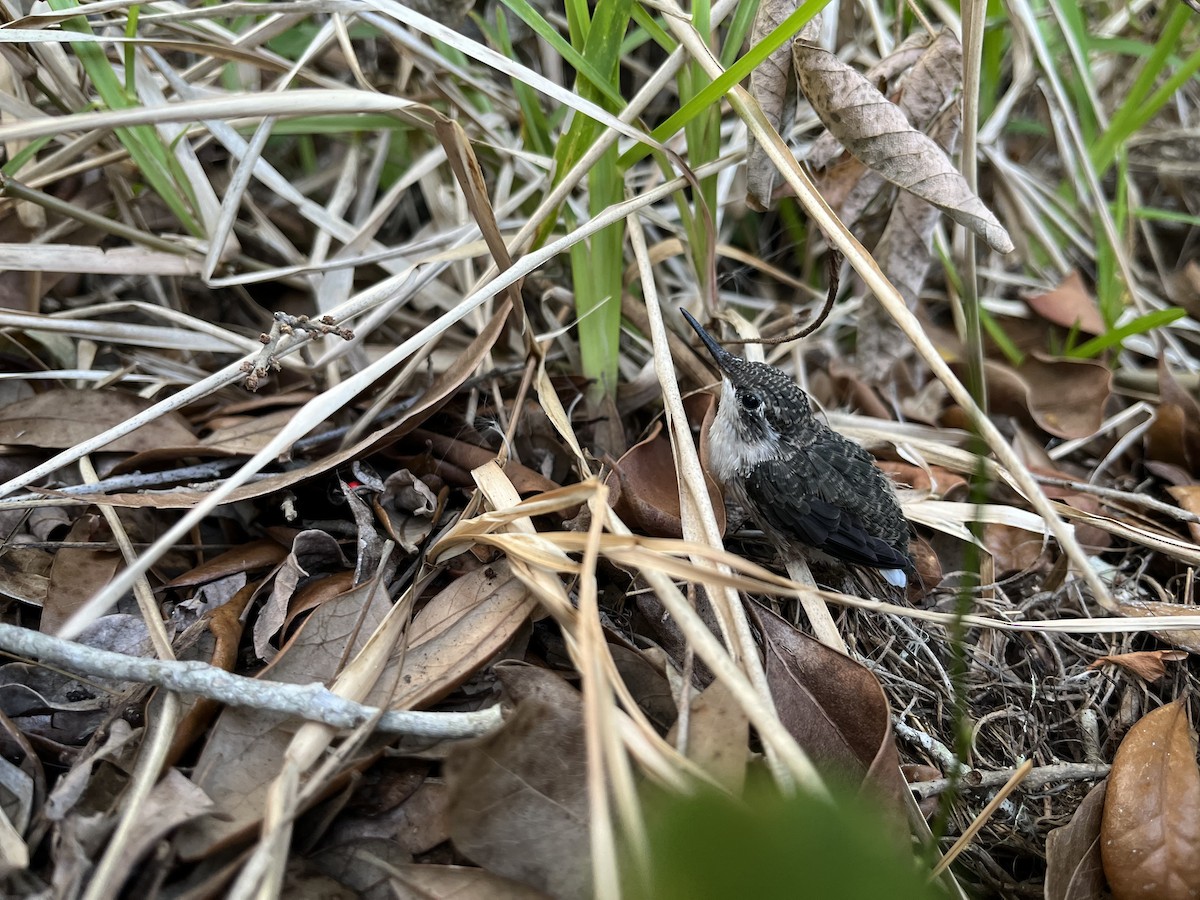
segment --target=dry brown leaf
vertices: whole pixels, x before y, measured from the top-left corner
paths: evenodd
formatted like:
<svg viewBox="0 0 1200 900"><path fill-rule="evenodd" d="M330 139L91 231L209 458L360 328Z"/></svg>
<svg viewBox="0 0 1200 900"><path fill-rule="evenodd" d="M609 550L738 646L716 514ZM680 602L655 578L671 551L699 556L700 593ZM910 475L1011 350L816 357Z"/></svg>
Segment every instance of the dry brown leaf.
<svg viewBox="0 0 1200 900"><path fill-rule="evenodd" d="M0 596L35 606L42 606L49 590L49 575L53 562L53 556L46 551L32 548L23 548L18 545L8 547L4 553L0 554Z"/></svg>
<svg viewBox="0 0 1200 900"><path fill-rule="evenodd" d="M1200 321L1200 265L1194 260L1189 260L1182 268L1168 276L1165 284L1169 298L1174 305L1184 308L1192 319Z"/></svg>
<svg viewBox="0 0 1200 900"><path fill-rule="evenodd" d="M1046 554L1046 546L1042 536L1025 530L998 523L987 523L984 527L983 543L994 560L996 577L1003 577L1017 573L1029 573L1037 569L1045 569L1049 567L1050 561Z"/></svg>
<svg viewBox="0 0 1200 900"><path fill-rule="evenodd" d="M1103 334L1107 329L1096 300L1086 288L1079 271L1072 271L1058 286L1048 292L1024 298L1029 307L1045 320L1068 329L1077 327L1082 332L1093 335Z"/></svg>
<svg viewBox="0 0 1200 900"><path fill-rule="evenodd" d="M1190 485L1175 485L1167 487L1167 491L1177 502L1182 509L1194 514L1200 514L1200 485L1188 484ZM1193 541L1200 541L1200 523L1188 522L1187 526Z"/></svg>
<svg viewBox="0 0 1200 900"><path fill-rule="evenodd" d="M395 900L429 900L436 897L458 900L552 900L548 895L515 881L495 875L482 869L461 866L412 864L395 867L391 884Z"/></svg>
<svg viewBox="0 0 1200 900"><path fill-rule="evenodd" d="M609 503L620 517L638 531L651 536L682 538L679 487L672 448L661 424L657 424L649 437L632 447L614 466L606 481L610 491ZM721 493L715 482L706 474L706 485L715 511L723 509ZM724 517L718 512L718 526L724 528Z"/></svg>
<svg viewBox="0 0 1200 900"><path fill-rule="evenodd" d="M1068 824L1050 831L1046 839L1046 852L1047 868L1045 883L1045 900L1102 900L1105 885L1100 848L1100 825L1107 785L1107 781L1102 781L1091 790L1079 805Z"/></svg>
<svg viewBox="0 0 1200 900"><path fill-rule="evenodd" d="M885 810L903 831L904 807L901 793L906 789L899 775L899 759L892 732L888 702L876 678L864 666L827 647L764 608L753 604L747 609L762 636L766 677L782 723L818 766L876 793L886 804Z"/></svg>
<svg viewBox="0 0 1200 900"><path fill-rule="evenodd" d="M404 655L402 671L389 705L395 709L418 708L440 698L463 682L504 648L525 625L536 604L523 584L511 571L506 561L487 566L481 566L455 580L425 605L414 618L408 629L409 645Z"/></svg>
<svg viewBox="0 0 1200 900"><path fill-rule="evenodd" d="M136 874L140 862L165 836L184 823L195 819L210 812L212 804L204 792L176 769L169 769L151 790L138 816L138 827L134 830L132 839L125 845L123 854L111 876L112 892L105 895L111 897L119 896L117 889L132 875Z"/></svg>
<svg viewBox="0 0 1200 900"><path fill-rule="evenodd" d="M1196 736L1189 726L1185 701L1176 701L1147 714L1132 727L1118 748L1109 777L1101 827L1101 850L1104 870L1115 900L1191 900L1200 895L1200 773L1196 761Z"/></svg>
<svg viewBox="0 0 1200 900"><path fill-rule="evenodd" d="M1112 373L1110 368L1096 361L1040 358L1030 355L1017 370L997 360L985 360L985 370L993 409L1001 414L1013 415L1034 423L1044 431L1054 436L1068 439L1085 437L1095 433L1103 421L1105 404L1111 393Z"/></svg>
<svg viewBox="0 0 1200 900"><path fill-rule="evenodd" d="M914 194L905 192L900 194L893 206L883 233L872 254L883 271L905 300L910 309L915 309L931 263L932 236L937 223L938 209ZM930 128L930 138L950 156L956 151L961 125L961 105L955 102L934 120ZM904 340L897 334L895 340Z"/></svg>
<svg viewBox="0 0 1200 900"><path fill-rule="evenodd" d="M217 555L171 580L165 587L171 589L195 586L236 574L272 568L282 562L288 554L287 549L276 540L265 538L255 540Z"/></svg>
<svg viewBox="0 0 1200 900"><path fill-rule="evenodd" d="M769 55L750 75L748 90L761 107L768 122L786 140L794 122L798 96L792 70L793 65L792 44L793 38ZM747 154L746 174L748 199L751 206L761 211L772 207L774 190L780 179L777 168L757 141L751 138ZM751 47L759 42L798 8L800 0L762 0L757 11L750 35ZM798 37L803 40L815 41L819 35L820 19L819 13L803 27Z"/></svg>
<svg viewBox="0 0 1200 900"><path fill-rule="evenodd" d="M267 445L285 425L296 417L296 409L281 409L247 416L229 417L212 423L212 432L200 442L206 450L219 451L226 454L251 456Z"/></svg>
<svg viewBox="0 0 1200 900"><path fill-rule="evenodd" d="M253 632L255 652L260 659L270 659L275 652L269 643L286 619L290 603L302 578L306 578L317 574L347 568L349 564L336 539L320 529L308 529L295 536L291 549L275 578L271 595L256 618Z"/></svg>
<svg viewBox="0 0 1200 900"><path fill-rule="evenodd" d="M895 82L903 72L913 66L930 45L934 38L928 31L918 30L911 34L889 54L867 70L863 76L872 84L886 86ZM815 170L823 170L844 153L844 148L833 134L826 130L820 134L805 158L809 166Z"/></svg>
<svg viewBox="0 0 1200 900"><path fill-rule="evenodd" d="M749 720L743 707L721 680L717 680L692 698L685 754L734 796L740 796L745 782L749 743ZM668 742L676 744L677 724L668 735Z"/></svg>
<svg viewBox="0 0 1200 900"><path fill-rule="evenodd" d="M1169 661L1181 661L1187 659L1189 654L1181 650L1154 650L1152 651L1139 651L1099 657L1089 665L1089 669L1099 668L1107 664L1112 664L1122 667L1149 682L1157 681L1165 675L1166 671L1165 663Z"/></svg>
<svg viewBox="0 0 1200 900"><path fill-rule="evenodd" d="M952 219L975 232L1000 253L1008 253L1014 248L1010 236L953 167L949 159L933 140L911 126L903 112L860 74L824 49L797 40L793 45L794 61L802 90L823 123L855 157L893 183L945 211Z"/></svg>
<svg viewBox="0 0 1200 900"><path fill-rule="evenodd" d="M56 552L50 570L46 597L42 609L40 628L44 633L53 634L83 605L111 580L121 562L121 553L111 548L90 549L79 547L63 547ZM111 540L111 533L106 523L97 513L87 513L76 520L66 537L67 542L103 544Z"/></svg>
<svg viewBox="0 0 1200 900"><path fill-rule="evenodd" d="M961 110L956 103L939 115L961 84L962 52L957 36L944 28L922 53L904 78L901 88L892 99L914 129L927 134L949 157L954 153L961 122ZM920 273L910 273L907 281L919 288L928 264L930 236L938 215L937 209L913 194L902 192L889 217L890 235L887 229L872 255L888 275L883 259L888 256L926 258ZM883 175L868 168L855 157L848 157L831 170L822 190L848 228L856 223L887 182ZM910 306L915 299L916 291L902 292ZM911 235L904 230L910 225L917 230ZM936 129L932 128L936 116L938 120ZM898 261L894 266L903 271Z"/></svg>
<svg viewBox="0 0 1200 900"><path fill-rule="evenodd" d="M590 889L589 819L586 782L587 760L580 694L549 670L520 666L496 666L497 675L516 701L516 708L499 730L479 740L454 747L444 763L444 774L450 793L451 838L457 849L487 870L531 886L555 897L584 897Z"/></svg>
<svg viewBox="0 0 1200 900"><path fill-rule="evenodd" d="M665 732L674 724L678 713L669 681L662 673L645 655L652 651L638 652L620 644L610 643L608 649L618 672L639 708L655 726Z"/></svg>
<svg viewBox="0 0 1200 900"><path fill-rule="evenodd" d="M69 388L56 388L0 408L0 444L26 445L50 449L65 449L91 438L148 409L154 401L118 390L85 390ZM104 451L137 452L165 446L183 448L197 446L197 441L185 419L176 412L161 417L106 445Z"/></svg>
<svg viewBox="0 0 1200 900"><path fill-rule="evenodd" d="M1160 401L1146 436L1146 454L1152 460L1178 466L1194 477L1200 472L1200 403L1179 385L1164 357L1160 357L1158 367Z"/></svg>
<svg viewBox="0 0 1200 900"><path fill-rule="evenodd" d="M496 453L491 450L421 429L416 429L412 435L414 440L428 443L439 463L447 462L460 472L467 473L497 458ZM515 461L506 459L502 469L522 496L556 490L560 485L546 478L539 473ZM468 474L462 482L461 486L474 485ZM454 483L454 479L447 475L445 481Z"/></svg>

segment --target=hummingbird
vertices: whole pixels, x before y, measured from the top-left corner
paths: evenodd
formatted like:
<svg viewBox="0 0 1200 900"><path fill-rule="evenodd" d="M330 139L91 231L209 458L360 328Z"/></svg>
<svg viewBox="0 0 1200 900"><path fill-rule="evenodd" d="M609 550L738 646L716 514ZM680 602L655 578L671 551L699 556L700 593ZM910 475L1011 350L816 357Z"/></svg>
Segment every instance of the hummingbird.
<svg viewBox="0 0 1200 900"><path fill-rule="evenodd" d="M839 560L878 570L890 584L903 588L914 565L908 550L909 526L901 510L891 479L875 465L875 459L861 446L838 433L814 415L808 395L783 371L767 364L747 361L723 348L686 310L680 310L707 348L724 376L718 410L709 432L710 460L729 497L740 505L786 559L801 556L801 547L813 548Z"/></svg>

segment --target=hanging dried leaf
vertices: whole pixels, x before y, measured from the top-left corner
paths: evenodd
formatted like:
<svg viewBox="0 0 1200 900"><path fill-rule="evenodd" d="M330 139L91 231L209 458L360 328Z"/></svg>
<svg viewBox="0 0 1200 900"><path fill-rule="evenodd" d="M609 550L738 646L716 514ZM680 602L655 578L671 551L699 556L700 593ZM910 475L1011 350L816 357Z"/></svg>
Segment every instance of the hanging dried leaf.
<svg viewBox="0 0 1200 900"><path fill-rule="evenodd" d="M913 128L929 135L948 156L953 154L961 124L961 113L957 103L943 110L961 84L962 60L961 45L953 32L944 29L922 53L892 98ZM857 221L888 181L883 175L868 168L855 157L850 156L839 163L822 184L822 190L831 204L849 228ZM890 222L900 213L899 223L910 217L918 222L930 222L922 228L931 232L937 217L937 210L919 198L905 192L894 207ZM934 123L940 112L947 113L938 118L936 129ZM877 80L868 78L869 83L878 84ZM877 249L874 255L878 262L880 257Z"/></svg>
<svg viewBox="0 0 1200 900"><path fill-rule="evenodd" d="M1196 736L1189 726L1185 701L1177 701L1147 714L1130 729L1117 751L1109 778L1101 828L1101 848L1104 870L1116 900L1186 900L1200 895L1200 773L1196 761Z"/></svg>
<svg viewBox="0 0 1200 900"><path fill-rule="evenodd" d="M794 122L797 104L796 82L792 75L793 60L791 39L771 54L751 73L748 91L759 104L767 120L785 140ZM751 138L747 154L747 193L750 204L761 211L770 208L775 187L780 177L777 168L757 141ZM800 0L761 0L751 31L750 45L757 44L798 8ZM807 22L798 39L814 42L820 34L820 15Z"/></svg>
<svg viewBox="0 0 1200 900"><path fill-rule="evenodd" d="M890 87L905 71L915 64L935 38L928 31L920 30L911 34L889 54L867 70L864 75L867 81L890 92ZM844 148L833 134L826 130L819 135L805 159L810 167L818 171L824 169L845 152Z"/></svg>
<svg viewBox="0 0 1200 900"><path fill-rule="evenodd" d="M938 215L936 208L916 195L905 192L900 195L893 207L883 234L873 253L875 259L911 309L915 308L931 262L932 238ZM961 125L961 105L956 102L941 113L931 126L930 138L948 154L953 154L957 148Z"/></svg>
<svg viewBox="0 0 1200 900"><path fill-rule="evenodd" d="M974 231L998 252L1009 253L1015 248L1007 232L966 183L934 141L910 125L903 112L857 72L824 49L797 40L793 46L794 62L800 81L800 87L825 125L856 158L895 184L943 210L951 218Z"/></svg>

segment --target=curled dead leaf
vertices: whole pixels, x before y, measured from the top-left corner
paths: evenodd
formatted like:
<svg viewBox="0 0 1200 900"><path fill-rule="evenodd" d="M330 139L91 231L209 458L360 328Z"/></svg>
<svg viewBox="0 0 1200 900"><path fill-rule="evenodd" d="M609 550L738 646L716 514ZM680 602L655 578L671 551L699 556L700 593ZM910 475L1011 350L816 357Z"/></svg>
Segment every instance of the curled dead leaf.
<svg viewBox="0 0 1200 900"><path fill-rule="evenodd" d="M1148 682L1157 681L1165 675L1166 671L1165 663L1169 661L1181 661L1187 659L1189 654L1181 650L1155 650L1132 652L1099 657L1089 665L1089 669L1096 669L1108 664L1117 665L1133 673Z"/></svg>
<svg viewBox="0 0 1200 900"><path fill-rule="evenodd" d="M788 40L773 52L751 73L748 89L761 108L767 120L785 140L794 122L797 103L796 81L793 75L792 41ZM780 178L777 168L757 141L752 139L747 155L747 191L749 202L760 210L771 208L775 186ZM750 38L751 45L757 44L798 8L800 0L762 0L755 15ZM803 27L799 39L814 41L819 34L820 18L819 13Z"/></svg>
<svg viewBox="0 0 1200 900"><path fill-rule="evenodd" d="M610 504L622 519L641 532L652 536L681 538L683 534L680 507L679 483L670 442L661 425L657 425L649 437L632 447L614 466L606 481L610 491ZM724 528L723 504L719 488L706 471L705 478L710 499L717 514L719 527Z"/></svg>
<svg viewBox="0 0 1200 900"><path fill-rule="evenodd" d="M847 783L858 783L882 800L885 812L903 832L904 810L901 792L906 788L899 776L899 759L894 740L887 700L877 679L864 666L816 641L767 609L752 605L747 609L762 636L765 673L782 723L818 766L838 774Z"/></svg>

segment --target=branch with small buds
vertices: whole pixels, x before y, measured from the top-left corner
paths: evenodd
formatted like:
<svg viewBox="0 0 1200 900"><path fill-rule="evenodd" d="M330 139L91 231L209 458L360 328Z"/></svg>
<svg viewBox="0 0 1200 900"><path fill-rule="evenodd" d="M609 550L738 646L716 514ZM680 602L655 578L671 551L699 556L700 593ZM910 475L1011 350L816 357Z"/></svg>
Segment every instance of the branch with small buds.
<svg viewBox="0 0 1200 900"><path fill-rule="evenodd" d="M310 334L314 340L332 334L347 341L353 340L354 332L350 329L337 326L333 318L327 315L315 321L304 315L296 316L281 312L275 312L271 332L260 334L259 340L264 346L255 362L244 361L240 369L247 375L244 384L249 391L256 391L265 377L272 371L278 371L280 367L277 358L281 346L298 331Z"/></svg>

